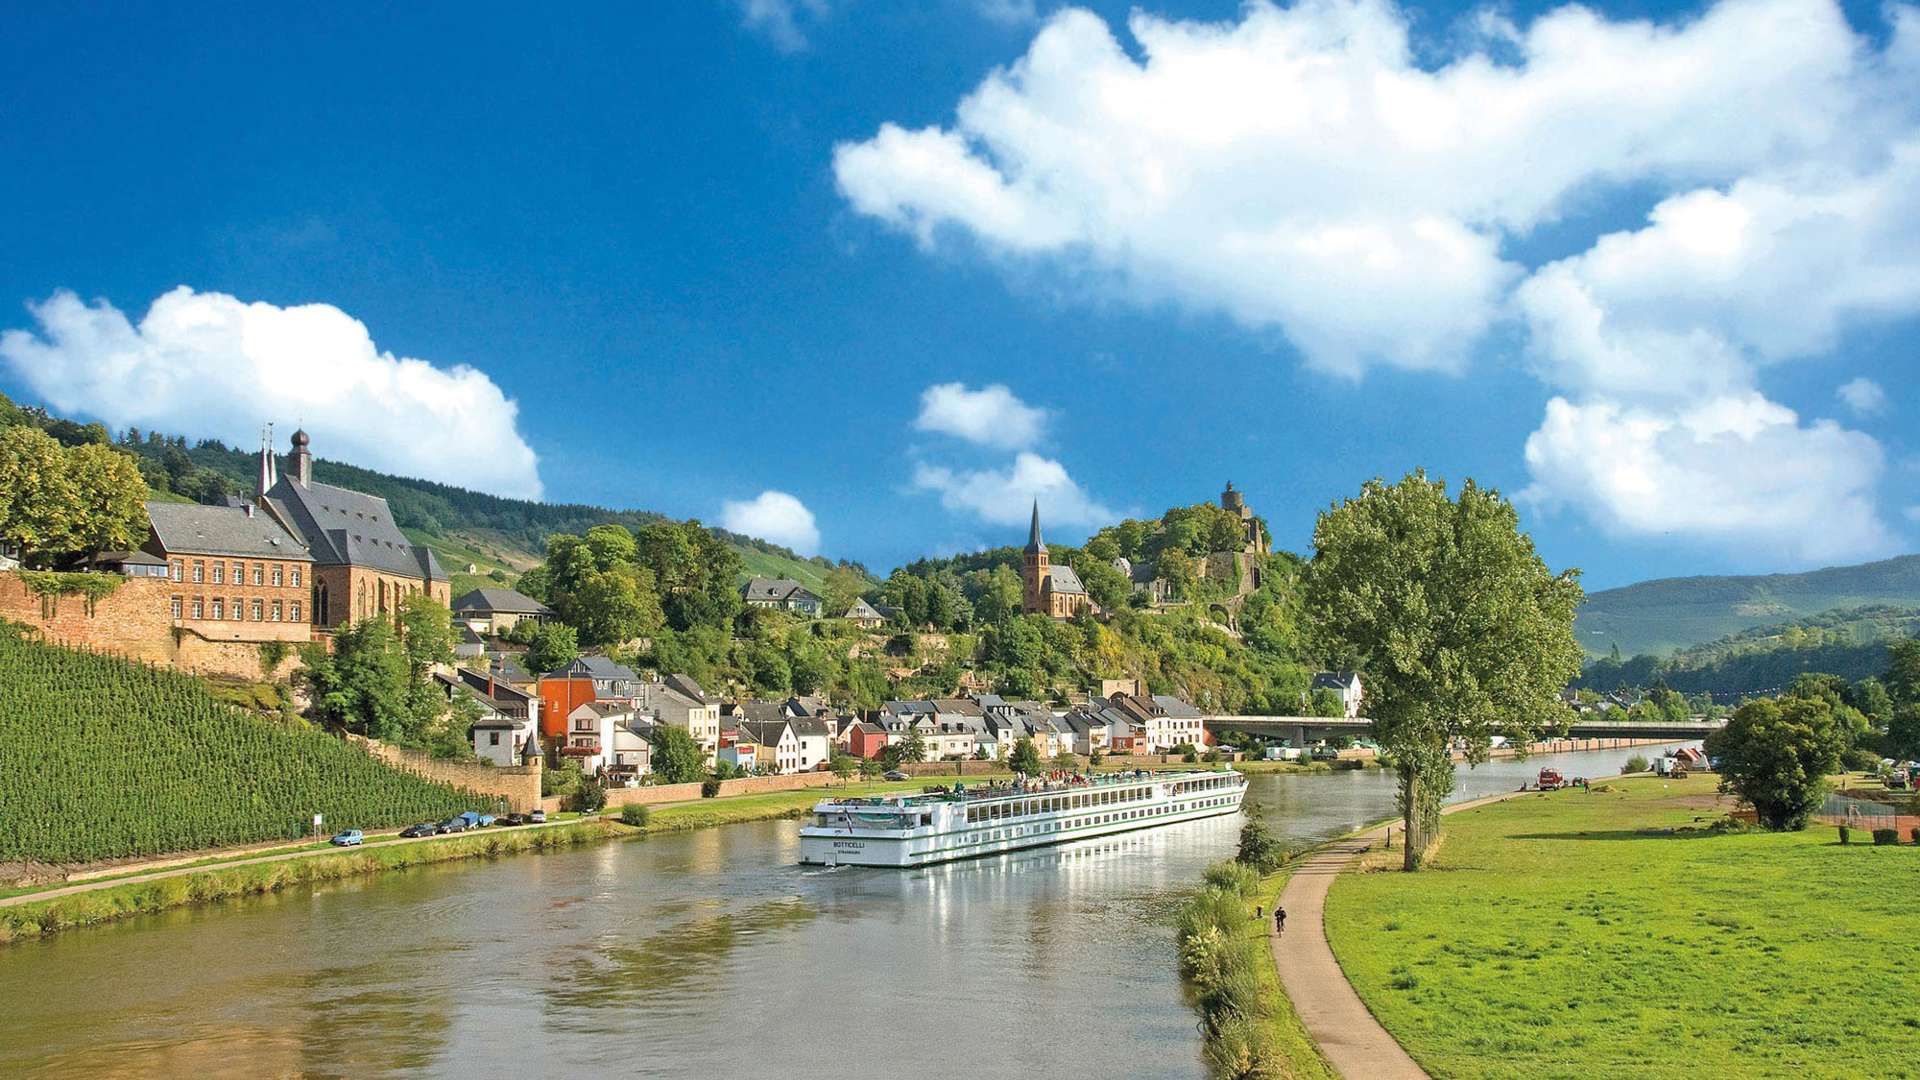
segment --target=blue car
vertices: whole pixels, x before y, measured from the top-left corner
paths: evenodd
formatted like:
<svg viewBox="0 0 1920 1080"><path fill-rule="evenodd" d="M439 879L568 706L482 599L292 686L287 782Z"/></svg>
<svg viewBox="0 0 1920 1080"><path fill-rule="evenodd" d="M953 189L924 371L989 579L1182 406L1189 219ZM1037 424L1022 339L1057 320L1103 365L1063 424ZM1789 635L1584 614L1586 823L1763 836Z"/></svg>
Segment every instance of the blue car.
<svg viewBox="0 0 1920 1080"><path fill-rule="evenodd" d="M341 832L331 837L330 843L336 846L357 846L362 844L364 840L363 831L356 829L350 829Z"/></svg>

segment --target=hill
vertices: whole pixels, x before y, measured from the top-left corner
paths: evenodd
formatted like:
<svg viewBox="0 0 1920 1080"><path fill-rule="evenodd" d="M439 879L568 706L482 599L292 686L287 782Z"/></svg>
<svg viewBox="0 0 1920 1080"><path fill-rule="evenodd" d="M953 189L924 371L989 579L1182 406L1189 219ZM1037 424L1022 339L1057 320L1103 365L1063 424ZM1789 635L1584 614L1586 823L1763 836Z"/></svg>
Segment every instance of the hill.
<svg viewBox="0 0 1920 1080"><path fill-rule="evenodd" d="M1920 606L1920 555L1907 555L1877 562L1798 573L1757 576L1709 576L1663 579L1591 593L1575 619L1578 637L1589 655L1658 656L1754 629L1832 611L1882 605L1901 607Z"/></svg>
<svg viewBox="0 0 1920 1080"><path fill-rule="evenodd" d="M1779 692L1802 673L1833 674L1851 681L1880 676L1889 665L1889 643L1920 632L1920 607L1879 606L1834 610L1788 622L1750 629L1661 658L1643 654L1620 662L1607 657L1590 663L1575 685L1604 692L1629 687L1646 687L1658 681L1686 694L1706 692L1723 701Z"/></svg>
<svg viewBox="0 0 1920 1080"><path fill-rule="evenodd" d="M509 582L544 558L546 536L555 533L583 534L597 524L614 523L635 527L663 520L664 515L647 511L610 509L582 504L557 504L501 497L426 480L398 476L339 462L316 459L315 479L386 498L400 527L413 541L434 549L451 576L455 596L480 585ZM130 430L115 437L106 427L55 417L37 408L20 408L0 394L0 428L17 422L37 425L65 444L106 443L134 455L155 498L215 502L230 494L251 494L258 468L257 452L227 446L218 440ZM792 578L818 591L836 563L821 557L805 558L784 547L715 528L714 532L740 553L748 574Z"/></svg>
<svg viewBox="0 0 1920 1080"><path fill-rule="evenodd" d="M0 632L0 770L9 778L0 791L0 862L70 863L302 837L318 812L332 828L393 826L490 806L493 801L387 767L360 749L305 724L268 720L215 700L199 680L177 673L36 642Z"/></svg>

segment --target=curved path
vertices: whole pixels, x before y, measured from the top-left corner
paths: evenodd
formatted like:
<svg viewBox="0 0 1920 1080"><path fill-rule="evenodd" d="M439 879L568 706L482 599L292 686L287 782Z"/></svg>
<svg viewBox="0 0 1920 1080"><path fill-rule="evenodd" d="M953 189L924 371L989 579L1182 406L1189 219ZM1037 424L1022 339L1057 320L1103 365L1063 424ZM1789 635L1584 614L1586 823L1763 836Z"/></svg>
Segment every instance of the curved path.
<svg viewBox="0 0 1920 1080"><path fill-rule="evenodd" d="M1368 1010L1338 964L1325 934L1324 905L1333 880L1361 855L1385 838L1391 826L1381 826L1338 841L1319 849L1296 869L1279 898L1291 932L1270 936L1270 947L1283 987L1308 1034L1337 1073L1353 1080L1427 1080L1428 1076ZM1451 814L1526 794L1516 790L1444 807L1442 814Z"/></svg>

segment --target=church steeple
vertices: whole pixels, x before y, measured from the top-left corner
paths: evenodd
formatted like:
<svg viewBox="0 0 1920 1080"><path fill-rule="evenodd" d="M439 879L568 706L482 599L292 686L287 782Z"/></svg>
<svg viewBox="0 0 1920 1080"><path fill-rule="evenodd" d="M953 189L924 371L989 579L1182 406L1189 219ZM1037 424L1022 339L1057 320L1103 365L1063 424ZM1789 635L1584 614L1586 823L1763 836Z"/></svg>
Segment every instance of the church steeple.
<svg viewBox="0 0 1920 1080"><path fill-rule="evenodd" d="M1046 554L1046 549L1043 541L1037 502L1037 498L1033 504L1029 538L1025 551L1029 554Z"/></svg>
<svg viewBox="0 0 1920 1080"><path fill-rule="evenodd" d="M277 471L271 445L271 423L262 429L262 435L257 496L262 498L277 484Z"/></svg>

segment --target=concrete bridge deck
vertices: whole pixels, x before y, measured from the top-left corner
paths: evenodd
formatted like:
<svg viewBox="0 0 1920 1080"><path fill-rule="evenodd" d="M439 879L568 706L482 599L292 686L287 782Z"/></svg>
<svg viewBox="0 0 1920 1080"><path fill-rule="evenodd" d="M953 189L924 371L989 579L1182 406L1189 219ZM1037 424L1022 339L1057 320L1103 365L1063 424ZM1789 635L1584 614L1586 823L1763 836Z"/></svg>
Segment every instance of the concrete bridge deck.
<svg viewBox="0 0 1920 1080"><path fill-rule="evenodd" d="M1243 731L1254 735L1292 740L1296 746L1337 735L1361 737L1371 733L1372 721L1364 717L1348 718L1281 716L1221 716L1206 716L1202 725L1215 736L1224 731ZM1576 738L1669 739L1676 741L1702 739L1725 726L1725 721L1655 722L1575 720L1568 728L1567 735Z"/></svg>

